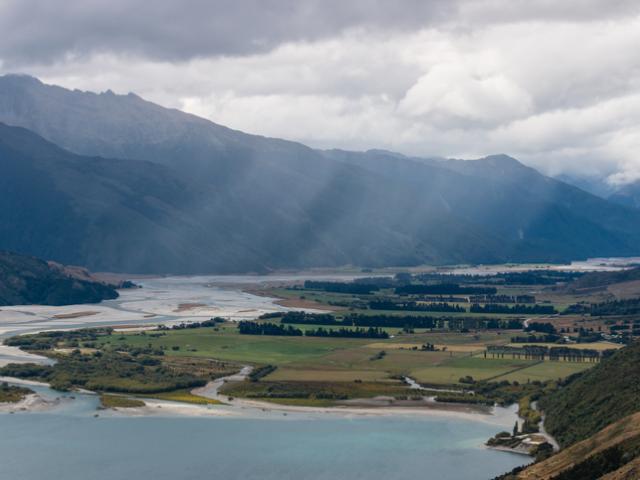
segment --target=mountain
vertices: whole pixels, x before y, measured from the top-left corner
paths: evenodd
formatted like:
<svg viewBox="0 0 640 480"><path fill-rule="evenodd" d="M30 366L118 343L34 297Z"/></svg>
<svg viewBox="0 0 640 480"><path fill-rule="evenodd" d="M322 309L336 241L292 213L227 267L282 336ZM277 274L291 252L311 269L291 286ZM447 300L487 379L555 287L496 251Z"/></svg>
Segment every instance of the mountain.
<svg viewBox="0 0 640 480"><path fill-rule="evenodd" d="M78 271L70 272L63 266L46 262L36 258L8 252L0 252L0 305L22 305L29 304L52 305L64 305L86 303L96 303L106 299L118 298L118 294L112 286L104 284L95 280L83 273L83 278L78 278Z"/></svg>
<svg viewBox="0 0 640 480"><path fill-rule="evenodd" d="M575 186L593 194L606 199L614 203L632 208L640 208L640 181L636 181L628 184L620 185L614 185L607 183L604 177L565 175L559 175L556 179Z"/></svg>
<svg viewBox="0 0 640 480"><path fill-rule="evenodd" d="M598 176L588 176L566 175L558 175L556 179L575 186L581 189L606 199L613 203L631 208L640 208L640 181L636 181L628 184L620 185L614 185L610 184L606 181L606 177Z"/></svg>
<svg viewBox="0 0 640 480"><path fill-rule="evenodd" d="M507 156L499 155L473 161L413 158L378 150L359 152L315 150L298 143L241 133L180 111L163 108L133 95L95 94L46 85L33 77L8 75L0 79L0 129L0 186L6 193L5 208L0 210L0 247L100 270L148 273L224 273L351 264L369 266L526 261L564 261L592 256L640 255L640 212L613 204L557 180L551 179Z"/></svg>
<svg viewBox="0 0 640 480"><path fill-rule="evenodd" d="M640 208L640 180L632 183L622 186L616 191L608 197L611 202L634 208Z"/></svg>
<svg viewBox="0 0 640 480"><path fill-rule="evenodd" d="M599 175L588 175L566 174L562 174L555 177L558 180L577 187L583 190L605 199L608 198L616 192L616 187L610 184L606 180L607 174Z"/></svg>

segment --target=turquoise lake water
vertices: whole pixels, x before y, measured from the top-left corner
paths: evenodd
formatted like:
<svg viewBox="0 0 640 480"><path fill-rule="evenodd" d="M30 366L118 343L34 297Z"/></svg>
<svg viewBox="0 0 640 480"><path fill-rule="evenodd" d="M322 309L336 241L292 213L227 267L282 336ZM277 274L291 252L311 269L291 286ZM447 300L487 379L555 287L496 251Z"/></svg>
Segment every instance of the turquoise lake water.
<svg viewBox="0 0 640 480"><path fill-rule="evenodd" d="M322 418L290 419L103 416L93 418L97 399L71 402L71 406L57 408L53 413L32 413L0 414L0 479L39 480L46 479L89 480L150 479L157 480L222 479L226 480L283 479L420 479L453 480L488 479L529 461L520 455L488 450L481 444L496 431L496 424L439 417L383 417L354 419L326 416Z"/></svg>

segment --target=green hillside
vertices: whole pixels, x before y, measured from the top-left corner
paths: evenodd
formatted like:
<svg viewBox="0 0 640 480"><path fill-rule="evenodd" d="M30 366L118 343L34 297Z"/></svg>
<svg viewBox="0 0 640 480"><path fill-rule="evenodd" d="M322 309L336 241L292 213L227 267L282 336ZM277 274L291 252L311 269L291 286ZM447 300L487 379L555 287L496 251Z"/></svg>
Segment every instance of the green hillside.
<svg viewBox="0 0 640 480"><path fill-rule="evenodd" d="M640 341L618 351L595 367L577 376L567 385L542 400L540 404L546 415L545 425L547 429L559 442L563 447L585 439L612 423L624 417L640 411Z"/></svg>

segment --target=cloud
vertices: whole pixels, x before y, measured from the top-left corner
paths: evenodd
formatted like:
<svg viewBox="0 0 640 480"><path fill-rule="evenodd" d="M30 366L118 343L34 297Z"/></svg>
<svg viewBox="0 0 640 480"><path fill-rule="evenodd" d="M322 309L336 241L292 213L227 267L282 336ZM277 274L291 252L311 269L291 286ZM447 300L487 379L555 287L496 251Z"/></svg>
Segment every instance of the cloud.
<svg viewBox="0 0 640 480"><path fill-rule="evenodd" d="M142 0L66 0L62 2L47 0L10 0L0 3L0 29L3 33L0 55L16 67L27 61L53 62L70 57L75 58L98 53L127 53L154 59L175 61L215 55L242 55L268 51L284 43L295 41L311 41L328 37L350 28L367 27L390 29L413 29L444 18L455 8L455 4L444 0L405 0L400 4L379 0L238 0L156 0L152 3Z"/></svg>
<svg viewBox="0 0 640 480"><path fill-rule="evenodd" d="M0 56L14 68L31 61L54 62L69 57L76 58L98 53L134 54L157 60L177 61L215 55L241 55L266 52L284 43L300 41L313 41L338 35L349 29L367 28L383 31L409 31L433 26L474 27L497 23L531 21L585 21L613 19L628 15L639 10L635 0L566 0L562 2L546 0L404 0L395 3L384 0L168 0L155 0L151 3L144 0L66 0L62 2L47 0L4 0L0 5L0 29L3 33L3 41L0 45Z"/></svg>
<svg viewBox="0 0 640 480"><path fill-rule="evenodd" d="M411 87L399 104L399 111L407 115L423 118L426 122L444 128L476 125L481 126L499 125L506 121L520 117L530 111L532 102L529 94L511 79L498 72L486 72L469 70L459 63L446 63L434 66Z"/></svg>
<svg viewBox="0 0 640 480"><path fill-rule="evenodd" d="M69 0L62 2L4 0L0 5L0 72L21 71L67 87L99 91L134 92L163 105L183 109L240 130L301 141L317 147L358 149L385 148L422 156L478 157L504 151L550 174L573 173L608 176L611 182L621 183L640 178L639 134L640 106L640 4L636 1L569 0L565 1L483 0L386 2L382 0L262 0L158 2L126 1Z"/></svg>

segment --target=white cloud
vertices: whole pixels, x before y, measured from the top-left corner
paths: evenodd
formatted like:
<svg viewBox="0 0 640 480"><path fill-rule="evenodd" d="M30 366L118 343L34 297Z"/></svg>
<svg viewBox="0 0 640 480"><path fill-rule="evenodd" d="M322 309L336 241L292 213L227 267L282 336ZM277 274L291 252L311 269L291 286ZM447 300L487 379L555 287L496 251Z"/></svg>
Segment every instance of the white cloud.
<svg viewBox="0 0 640 480"><path fill-rule="evenodd" d="M459 63L446 63L436 65L410 88L399 104L399 112L413 117L423 117L424 121L443 128L462 126L486 126L499 125L506 121L520 117L531 111L531 96L512 80L499 72L492 73L469 70Z"/></svg>

